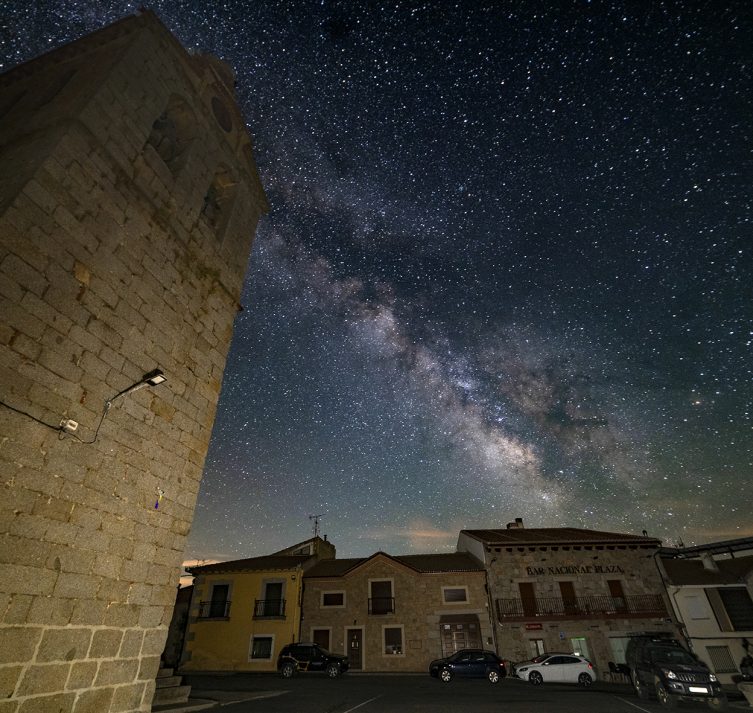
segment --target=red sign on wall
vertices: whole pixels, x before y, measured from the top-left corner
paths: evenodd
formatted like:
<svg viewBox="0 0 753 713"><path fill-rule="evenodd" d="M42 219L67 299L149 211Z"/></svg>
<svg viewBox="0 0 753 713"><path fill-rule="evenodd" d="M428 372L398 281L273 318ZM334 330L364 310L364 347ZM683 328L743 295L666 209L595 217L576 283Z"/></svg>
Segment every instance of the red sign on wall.
<svg viewBox="0 0 753 713"><path fill-rule="evenodd" d="M533 630L542 630L544 626L540 623L526 623L525 625L525 629L530 631Z"/></svg>

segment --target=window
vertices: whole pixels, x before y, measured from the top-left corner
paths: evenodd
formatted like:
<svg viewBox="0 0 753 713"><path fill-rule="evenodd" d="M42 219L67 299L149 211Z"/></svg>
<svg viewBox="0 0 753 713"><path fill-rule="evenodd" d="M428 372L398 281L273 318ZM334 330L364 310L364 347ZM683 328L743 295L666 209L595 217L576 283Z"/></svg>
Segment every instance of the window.
<svg viewBox="0 0 753 713"><path fill-rule="evenodd" d="M443 603L468 603L468 594L467 587L442 587Z"/></svg>
<svg viewBox="0 0 753 713"><path fill-rule="evenodd" d="M199 618L225 618L229 617L230 609L230 585L226 583L217 583L212 585L209 601L201 601L200 608Z"/></svg>
<svg viewBox="0 0 753 713"><path fill-rule="evenodd" d="M268 660L272 659L273 644L274 636L253 636L252 638L250 650L249 660Z"/></svg>
<svg viewBox="0 0 753 713"><path fill-rule="evenodd" d="M730 652L728 646L708 646L706 647L714 672L719 673L737 673L738 670L733 660Z"/></svg>
<svg viewBox="0 0 753 713"><path fill-rule="evenodd" d="M276 618L285 616L284 583L279 581L269 581L263 583L263 598L256 601L254 613L254 618Z"/></svg>
<svg viewBox="0 0 753 713"><path fill-rule="evenodd" d="M338 607L343 608L345 605L345 592L341 591L326 591L322 592L321 601L321 607Z"/></svg>
<svg viewBox="0 0 753 713"><path fill-rule="evenodd" d="M721 587L706 589L707 597L717 619L721 631L746 631L753 630L753 603L748 592L745 587Z"/></svg>
<svg viewBox="0 0 753 713"><path fill-rule="evenodd" d="M370 585L369 613L376 615L394 613L395 610L392 586L392 580L371 580Z"/></svg>
<svg viewBox="0 0 753 713"><path fill-rule="evenodd" d="M732 587L730 588L720 588L718 591L734 631L748 631L753 630L753 602L746 588L742 587Z"/></svg>
<svg viewBox="0 0 753 713"><path fill-rule="evenodd" d="M403 655L403 626L397 627L383 627L383 636L384 646L383 653L386 655Z"/></svg>

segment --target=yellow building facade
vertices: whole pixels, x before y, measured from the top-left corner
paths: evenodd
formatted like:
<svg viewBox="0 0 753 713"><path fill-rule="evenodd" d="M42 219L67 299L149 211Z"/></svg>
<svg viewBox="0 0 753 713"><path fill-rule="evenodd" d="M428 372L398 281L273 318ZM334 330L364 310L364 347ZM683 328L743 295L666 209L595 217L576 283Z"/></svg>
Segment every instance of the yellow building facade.
<svg viewBox="0 0 753 713"><path fill-rule="evenodd" d="M274 671L280 648L287 644L297 641L300 629L303 573L321 559L335 558L335 547L328 542L317 537L271 555L189 568L195 579L181 669L187 671L231 670L236 671Z"/></svg>

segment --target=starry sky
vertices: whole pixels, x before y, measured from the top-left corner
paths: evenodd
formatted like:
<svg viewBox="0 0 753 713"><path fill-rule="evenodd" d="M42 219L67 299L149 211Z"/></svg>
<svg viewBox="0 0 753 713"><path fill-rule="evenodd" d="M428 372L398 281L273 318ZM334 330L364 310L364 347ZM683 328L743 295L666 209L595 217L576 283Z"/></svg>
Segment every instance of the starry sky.
<svg viewBox="0 0 753 713"><path fill-rule="evenodd" d="M262 555L308 538L314 514L341 556L453 551L460 528L502 527L517 516L529 527L580 527L649 534L688 544L753 535L753 278L751 201L753 181L753 6L747 2L376 2L350 1L158 0L148 5L187 48L225 58L236 70L238 100L255 141L257 162L271 207L257 233L186 558L225 559ZM2 70L137 11L140 2L64 0L11 2L2 22Z"/></svg>

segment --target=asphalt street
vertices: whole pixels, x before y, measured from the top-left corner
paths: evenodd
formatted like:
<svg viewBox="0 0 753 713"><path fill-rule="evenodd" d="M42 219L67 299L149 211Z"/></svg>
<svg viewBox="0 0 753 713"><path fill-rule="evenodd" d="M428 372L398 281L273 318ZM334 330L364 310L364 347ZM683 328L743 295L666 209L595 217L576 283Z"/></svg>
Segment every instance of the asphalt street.
<svg viewBox="0 0 753 713"><path fill-rule="evenodd" d="M453 680L448 685L426 676L413 675L395 676L347 674L339 679L332 680L320 675L300 675L289 681L273 675L265 676L237 674L223 677L196 675L187 676L185 681L193 686L192 696L220 700L222 713L356 713L492 713L538 713L551 711L557 713L653 713L664 710L655 700L640 701L629 686L601 682L584 690L576 685L553 684L536 687L516 679L506 679L495 686L484 680ZM702 704L681 702L676 711L709 711L708 707ZM730 711L749 709L745 703L733 701Z"/></svg>

